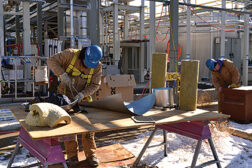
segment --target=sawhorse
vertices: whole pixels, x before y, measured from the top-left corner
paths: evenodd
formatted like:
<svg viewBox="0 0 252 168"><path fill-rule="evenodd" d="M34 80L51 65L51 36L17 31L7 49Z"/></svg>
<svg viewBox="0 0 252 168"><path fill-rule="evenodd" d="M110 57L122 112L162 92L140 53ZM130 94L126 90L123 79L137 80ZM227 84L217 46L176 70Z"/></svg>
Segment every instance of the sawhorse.
<svg viewBox="0 0 252 168"><path fill-rule="evenodd" d="M20 132L15 149L8 164L8 167L6 168L11 168L11 166L14 160L16 154L19 148L20 144L21 144L34 156L42 163L43 167L48 168L48 165L56 164L58 163L62 163L64 167L65 168L67 168L67 166L62 149L59 143L57 138L48 139L40 140L32 140L30 136L25 130L23 127L21 127Z"/></svg>
<svg viewBox="0 0 252 168"><path fill-rule="evenodd" d="M211 133L208 124L208 122L198 121L194 121L196 122L187 122L168 124L160 125L156 125L155 128L150 136L136 160L134 164L136 166L140 162L141 158L151 142L158 128L159 129L163 129L164 141L161 145L165 144L164 145L164 156L167 156L167 140L166 131L168 131L180 134L194 139L198 140L197 146L196 147L191 165L191 168L197 168L202 167L216 163L218 168L221 168L220 162L211 137ZM209 161L202 164L198 166L196 166L197 159L199 154L202 142L205 139L207 139L214 157L214 160Z"/></svg>

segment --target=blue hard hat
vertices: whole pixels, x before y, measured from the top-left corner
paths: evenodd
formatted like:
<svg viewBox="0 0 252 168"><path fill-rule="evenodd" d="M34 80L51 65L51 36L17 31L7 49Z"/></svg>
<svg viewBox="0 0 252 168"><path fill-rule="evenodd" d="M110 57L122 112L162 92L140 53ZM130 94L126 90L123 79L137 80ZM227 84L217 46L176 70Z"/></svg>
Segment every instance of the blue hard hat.
<svg viewBox="0 0 252 168"><path fill-rule="evenodd" d="M85 52L85 65L90 68L96 68L98 66L99 62L102 58L103 54L102 55L102 51L100 47L96 45L92 45L88 47Z"/></svg>
<svg viewBox="0 0 252 168"><path fill-rule="evenodd" d="M217 62L215 59L208 59L206 62L206 66L208 67L210 71L213 71Z"/></svg>

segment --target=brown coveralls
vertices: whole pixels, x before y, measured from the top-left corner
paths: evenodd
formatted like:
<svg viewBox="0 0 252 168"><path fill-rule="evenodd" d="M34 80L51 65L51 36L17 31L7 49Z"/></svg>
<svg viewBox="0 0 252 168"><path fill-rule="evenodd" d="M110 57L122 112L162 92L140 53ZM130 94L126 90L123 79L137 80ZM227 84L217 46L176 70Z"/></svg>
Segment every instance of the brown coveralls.
<svg viewBox="0 0 252 168"><path fill-rule="evenodd" d="M99 88L101 84L101 78L102 70L101 63L99 63L97 67L94 70L93 76L92 77L91 82L86 88L86 85L87 79L84 79L79 76L71 76L71 71L69 75L69 76L72 80L73 85L78 91L83 93L85 97L89 96L95 93ZM66 72L66 70L72 59L74 55L77 50L73 49L68 49L56 54L48 59L47 63L49 67L53 72L56 76L59 76ZM94 140L94 133L83 133L82 136L82 143L86 157L89 157L95 155L96 148L96 144ZM69 158L77 156L78 150L78 144L77 137L76 135L75 140L70 141L66 141L64 142L66 150L67 156L67 158ZM84 74L88 75L89 74L90 68L86 67L80 59L78 58L75 63L74 66L76 68ZM64 94L70 98L70 99L74 99L69 88L67 87L62 83L60 83L58 87L58 91L60 94ZM73 90L74 96L78 95L76 94L73 88Z"/></svg>
<svg viewBox="0 0 252 168"><path fill-rule="evenodd" d="M212 71L212 82L214 86L217 90L218 91L219 91L220 86L222 88L228 88L228 86L232 84L237 84L235 85L240 86L240 74L238 70L233 62L227 59L224 59L223 62L223 64L221 68L221 72L220 73L218 72ZM218 107L218 111L221 112L221 93L218 92Z"/></svg>

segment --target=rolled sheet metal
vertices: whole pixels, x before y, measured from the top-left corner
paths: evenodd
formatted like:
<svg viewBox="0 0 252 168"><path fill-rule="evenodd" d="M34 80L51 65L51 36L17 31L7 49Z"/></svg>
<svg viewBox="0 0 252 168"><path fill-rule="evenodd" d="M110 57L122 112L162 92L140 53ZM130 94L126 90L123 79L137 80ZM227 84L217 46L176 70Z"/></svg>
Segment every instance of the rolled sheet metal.
<svg viewBox="0 0 252 168"><path fill-rule="evenodd" d="M109 96L102 99L85 104L85 106L90 107L98 108L108 110L124 113L131 115L141 115L145 113L151 109L155 103L155 95L153 94L151 94L140 99L135 101L128 102L124 102L121 94L114 94L116 95Z"/></svg>

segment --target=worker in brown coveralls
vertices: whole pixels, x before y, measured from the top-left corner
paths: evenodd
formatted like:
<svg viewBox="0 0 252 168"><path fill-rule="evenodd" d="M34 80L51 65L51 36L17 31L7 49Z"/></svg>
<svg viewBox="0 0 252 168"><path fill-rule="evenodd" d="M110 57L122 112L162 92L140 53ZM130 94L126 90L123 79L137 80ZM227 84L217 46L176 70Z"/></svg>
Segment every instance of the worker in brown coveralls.
<svg viewBox="0 0 252 168"><path fill-rule="evenodd" d="M47 63L49 67L53 72L57 76L58 76L61 82L58 87L58 93L63 94L69 97L72 101L78 99L78 103L80 104L84 102L91 101L91 95L95 93L99 88L101 84L102 67L100 61L102 57L102 52L101 48L95 45L92 45L88 47L81 50L71 49L67 49L61 52L56 54L48 59ZM99 162L95 154L96 148L96 144L94 138L94 133L82 133L82 144L85 152L86 160L90 166L94 167L98 166ZM64 142L68 159L68 163L73 166L78 163L78 145L77 136L75 136L75 140L67 141ZM79 92L76 93L71 87L75 88ZM71 93L75 93L76 97Z"/></svg>
<svg viewBox="0 0 252 168"><path fill-rule="evenodd" d="M206 65L211 72L212 70L212 82L215 88L217 89L218 93L218 111L221 112L221 89L224 88L233 88L240 87L240 74L238 70L233 62L227 59L223 59L217 60L213 59L209 59L206 61Z"/></svg>

